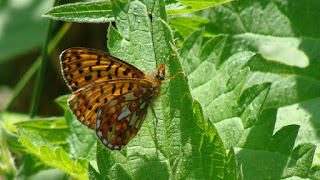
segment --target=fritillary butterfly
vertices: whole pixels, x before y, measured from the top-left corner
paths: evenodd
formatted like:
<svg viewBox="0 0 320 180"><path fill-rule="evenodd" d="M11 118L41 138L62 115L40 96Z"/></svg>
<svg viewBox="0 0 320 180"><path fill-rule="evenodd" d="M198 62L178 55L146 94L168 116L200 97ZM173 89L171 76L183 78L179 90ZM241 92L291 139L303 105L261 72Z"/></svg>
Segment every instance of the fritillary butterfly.
<svg viewBox="0 0 320 180"><path fill-rule="evenodd" d="M147 75L132 65L108 54L94 49L84 48L71 48L62 52L60 56L61 66L63 75L70 89L75 92L68 98L68 104L73 113L79 121L88 127L95 130L97 136L102 143L108 148L114 150L121 150L138 132L145 118L149 106L153 98L159 94L162 82L166 80L174 78L178 73L169 79L164 79L166 68L165 64L157 67L155 73Z"/></svg>

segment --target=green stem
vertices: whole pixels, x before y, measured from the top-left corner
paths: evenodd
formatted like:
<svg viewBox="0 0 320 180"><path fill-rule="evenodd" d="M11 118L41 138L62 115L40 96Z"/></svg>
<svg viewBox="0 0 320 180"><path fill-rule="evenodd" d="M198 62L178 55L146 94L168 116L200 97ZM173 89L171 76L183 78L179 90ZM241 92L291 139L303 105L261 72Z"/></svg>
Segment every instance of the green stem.
<svg viewBox="0 0 320 180"><path fill-rule="evenodd" d="M47 53L49 38L50 40L53 28L53 20L49 20L48 31L47 36L45 42L44 49L43 47L41 62L40 67L38 72L38 76L36 82L35 89L33 95L30 111L30 118L32 119L35 115L37 111L39 99L40 99L40 94L41 92L44 75L48 59L47 58L48 53Z"/></svg>
<svg viewBox="0 0 320 180"><path fill-rule="evenodd" d="M3 135L3 125L1 121L0 123L0 174L3 174L8 180L15 179L15 178L17 174L17 170L14 163L14 160L11 154L7 145L6 140Z"/></svg>
<svg viewBox="0 0 320 180"><path fill-rule="evenodd" d="M18 96L26 86L33 76L37 71L41 63L41 56L39 56L31 66L14 88L13 93L11 97L9 102L4 109L5 111L9 109L13 104ZM69 29L70 28L72 23L64 23L64 24L59 30L52 40L50 42L48 48L48 53L49 55L52 51Z"/></svg>

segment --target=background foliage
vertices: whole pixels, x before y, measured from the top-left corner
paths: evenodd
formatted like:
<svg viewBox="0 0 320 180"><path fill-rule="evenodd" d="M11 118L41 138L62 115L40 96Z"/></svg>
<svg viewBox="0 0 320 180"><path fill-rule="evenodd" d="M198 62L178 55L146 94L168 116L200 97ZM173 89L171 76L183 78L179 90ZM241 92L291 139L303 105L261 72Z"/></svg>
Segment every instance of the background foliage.
<svg viewBox="0 0 320 180"><path fill-rule="evenodd" d="M55 179L70 177L77 179L112 179L117 178L136 179L145 178L178 179L193 178L212 179L286 179L293 178L320 179L318 154L320 119L319 108L320 103L319 44L320 28L318 28L320 3L316 0L286 0L190 1L186 0L154 1L141 0L74 3L50 8L54 2L39 3L35 0L25 1L0 1L0 25L1 79L1 121L0 174L7 179L51 177ZM180 76L162 85L162 94L154 104L159 121L157 132L160 151L156 152L153 133L154 119L150 111L136 138L121 152L106 150L97 140L94 133L81 124L73 117L66 104L68 95L59 97L53 102L53 98L68 92L59 72L58 56L61 50L73 46L83 46L105 50L115 56L125 60L148 73L154 69L156 60L161 64L168 60L168 77L183 69L187 77ZM26 113L29 108L31 90L35 84L31 79L40 66L44 67L37 49L45 40L47 35L48 41L45 46L50 54L43 83L43 93L35 95L40 97L39 116L32 118ZM72 24L51 20L51 26L46 30L48 19L40 18L41 14L46 17L56 20L101 24ZM149 20L148 11L153 13L153 21ZM177 54L176 58L170 57L173 53Z"/></svg>

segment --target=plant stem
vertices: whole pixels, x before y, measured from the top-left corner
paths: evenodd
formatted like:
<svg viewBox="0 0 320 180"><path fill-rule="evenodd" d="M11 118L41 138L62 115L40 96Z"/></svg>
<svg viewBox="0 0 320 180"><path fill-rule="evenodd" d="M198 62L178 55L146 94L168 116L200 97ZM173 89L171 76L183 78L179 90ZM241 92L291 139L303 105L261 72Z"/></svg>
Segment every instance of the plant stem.
<svg viewBox="0 0 320 180"><path fill-rule="evenodd" d="M18 96L22 91L37 71L41 63L41 56L39 56L24 75L14 88L13 93L11 97L9 102L4 109L6 112L12 106ZM67 31L68 31L71 26L72 23L64 23L64 24L50 42L48 48L48 54L50 54L55 47L59 42Z"/></svg>
<svg viewBox="0 0 320 180"><path fill-rule="evenodd" d="M47 54L49 39L50 41L53 29L53 25L54 21L53 20L49 20L49 23L47 33L48 31L44 46L42 54L42 58L41 63L39 70L34 92L30 109L30 118L33 118L35 115L37 111L39 99L40 99L40 95L43 81L45 71L47 63L47 58L48 52ZM54 5L54 6L58 4L59 2L59 0L55 0Z"/></svg>

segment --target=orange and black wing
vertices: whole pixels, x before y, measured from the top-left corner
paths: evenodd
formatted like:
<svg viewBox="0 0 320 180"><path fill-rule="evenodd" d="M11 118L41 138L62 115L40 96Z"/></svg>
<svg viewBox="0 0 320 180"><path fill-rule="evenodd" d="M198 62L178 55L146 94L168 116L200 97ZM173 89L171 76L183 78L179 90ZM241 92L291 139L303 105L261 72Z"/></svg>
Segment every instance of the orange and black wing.
<svg viewBox="0 0 320 180"><path fill-rule="evenodd" d="M114 150L120 150L124 148L133 137L137 134L141 127L147 113L148 106L151 101L152 93L149 87L140 87L138 88L118 96L109 101L98 110L96 123L95 130L98 137L105 147Z"/></svg>
<svg viewBox="0 0 320 180"><path fill-rule="evenodd" d="M114 79L123 78L145 78L145 74L141 71L130 64L123 61L104 52L93 49L85 48L71 48L67 49L61 53L60 58L61 63L62 73L71 90L75 91L92 83Z"/></svg>
<svg viewBox="0 0 320 180"><path fill-rule="evenodd" d="M68 100L68 104L73 113L77 118L80 122L92 129L96 128L95 127L97 117L97 113L100 109L111 101L114 103L116 102L115 99L117 96L119 100L125 93L127 98L126 101L136 100L135 96L128 100L128 94L133 95L137 95L140 91L137 92L137 89L142 89L144 92L149 90L153 83L148 80L138 79L116 79L114 80L110 80L94 83L78 90L71 95ZM148 95L140 93L139 95L139 99L142 98L142 95ZM147 96L143 98L149 98Z"/></svg>

